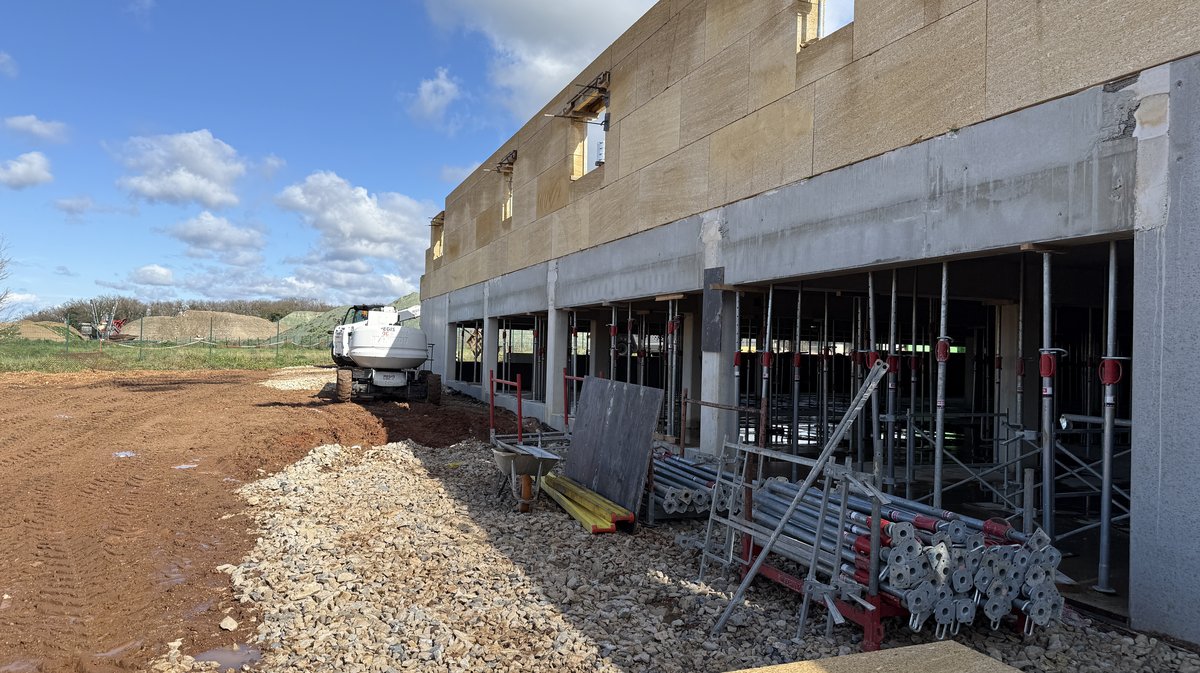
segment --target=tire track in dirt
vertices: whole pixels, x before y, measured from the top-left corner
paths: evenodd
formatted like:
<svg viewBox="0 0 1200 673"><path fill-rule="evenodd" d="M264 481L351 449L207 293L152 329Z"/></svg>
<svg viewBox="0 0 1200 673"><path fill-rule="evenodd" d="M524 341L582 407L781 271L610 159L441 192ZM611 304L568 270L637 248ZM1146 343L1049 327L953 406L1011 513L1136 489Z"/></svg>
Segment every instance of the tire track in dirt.
<svg viewBox="0 0 1200 673"><path fill-rule="evenodd" d="M221 518L242 508L231 492L240 482L259 477L258 469L274 472L317 445L330 442L378 443L385 437L378 420L356 405L330 405L304 392L282 391L255 385L266 374L238 372L136 373L91 373L68 375L4 374L0 380L0 504L0 591L13 597L0 603L0 667L38 665L44 670L117 671L139 666L165 650L165 643L182 635L192 652L244 640L253 625L229 592L228 578L212 570L221 563L238 562L250 545L245 517ZM224 633L216 625L228 610L248 633ZM112 454L127 449L136 455L119 459ZM176 466L196 462L200 467L180 471Z"/></svg>

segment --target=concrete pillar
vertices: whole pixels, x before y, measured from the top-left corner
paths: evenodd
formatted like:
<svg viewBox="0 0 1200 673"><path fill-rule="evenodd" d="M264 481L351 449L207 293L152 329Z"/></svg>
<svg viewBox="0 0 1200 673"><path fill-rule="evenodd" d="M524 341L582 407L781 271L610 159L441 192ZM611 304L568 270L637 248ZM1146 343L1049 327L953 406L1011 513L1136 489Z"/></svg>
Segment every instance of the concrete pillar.
<svg viewBox="0 0 1200 673"><path fill-rule="evenodd" d="M497 369L498 359L498 319L486 316L483 322L483 350L481 356L481 380L483 392L483 399L488 399L490 382L489 375ZM496 371L497 376L501 375Z"/></svg>
<svg viewBox="0 0 1200 673"><path fill-rule="evenodd" d="M1138 120L1138 156L1135 213L1132 413L1133 435L1129 608L1133 627L1162 633L1193 642L1200 642L1200 582L1196 582L1196 559L1200 557L1200 474L1195 429L1197 402L1200 398L1200 376L1194 363L1200 348L1200 225L1200 81L1200 57L1190 57L1169 65L1169 73L1162 76L1162 93L1144 98L1134 117Z"/></svg>
<svg viewBox="0 0 1200 673"><path fill-rule="evenodd" d="M703 364L701 344L702 332L700 316L693 313L685 315L684 349L682 355L684 366L683 388L688 389L691 399L697 399L703 385ZM692 442L699 435L700 419L699 408L689 404L687 412L688 416L686 437L690 436Z"/></svg>
<svg viewBox="0 0 1200 673"><path fill-rule="evenodd" d="M563 395L564 389L563 370L568 360L569 324L569 311L549 308L546 326L546 398L544 422L558 429L564 429L563 418Z"/></svg>
<svg viewBox="0 0 1200 673"><path fill-rule="evenodd" d="M444 382L454 378L456 372L457 350L457 323L445 323L443 337L440 345L435 345L433 371L441 376Z"/></svg>
<svg viewBox="0 0 1200 673"><path fill-rule="evenodd" d="M611 378L613 374L609 371L610 363L610 350L612 345L611 336L607 325L608 319L598 318L594 312L591 316L591 341L592 345L589 370L589 376L601 376L605 378Z"/></svg>
<svg viewBox="0 0 1200 673"><path fill-rule="evenodd" d="M736 326L734 320L734 292L708 289L712 284L724 282L724 268L705 269L703 305L699 328L701 337L701 383L699 399L730 405L735 403L735 392L733 384L733 361L736 344ZM700 451L710 454L720 454L725 440L736 435L736 416L734 412L703 408L699 411L700 427Z"/></svg>

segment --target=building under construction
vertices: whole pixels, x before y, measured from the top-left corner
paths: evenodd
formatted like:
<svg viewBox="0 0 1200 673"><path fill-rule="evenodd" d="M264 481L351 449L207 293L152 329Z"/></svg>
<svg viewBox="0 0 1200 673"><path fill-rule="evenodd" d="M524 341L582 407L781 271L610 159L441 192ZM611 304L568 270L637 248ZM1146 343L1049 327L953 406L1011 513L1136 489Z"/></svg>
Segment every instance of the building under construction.
<svg viewBox="0 0 1200 673"><path fill-rule="evenodd" d="M592 374L666 390L659 432L698 451L716 453L731 439L803 455L820 446L875 359L890 363L886 390L844 448L899 495L971 508L1046 530L1060 547L1078 554L1062 567L1077 583L1067 597L1142 628L1200 643L1200 585L1191 568L1200 557L1200 453L1194 431L1200 380L1188 359L1200 344L1200 61L1200 5L1190 0L1055 1L1001 0L856 0L854 23L825 35L821 3L798 0L661 0L447 197L445 211L434 220L421 290L423 325L435 344L433 368L452 389L507 405L561 429L568 424L578 377Z"/></svg>

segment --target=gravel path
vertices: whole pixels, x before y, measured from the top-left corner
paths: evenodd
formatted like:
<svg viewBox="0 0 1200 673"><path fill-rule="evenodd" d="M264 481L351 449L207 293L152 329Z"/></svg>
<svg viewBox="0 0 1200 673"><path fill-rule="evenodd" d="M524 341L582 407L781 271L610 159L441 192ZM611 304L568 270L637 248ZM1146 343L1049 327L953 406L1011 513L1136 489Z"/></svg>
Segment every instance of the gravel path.
<svg viewBox="0 0 1200 673"><path fill-rule="evenodd" d="M724 634L711 642L706 636L736 581L720 573L707 584L694 583L698 563L694 545L704 529L696 522L640 530L636 535L590 536L545 498L531 515L515 514L507 497L498 495L498 477L486 446L471 442L439 450L403 442L370 449L323 446L279 474L241 488L260 529L256 547L240 566L224 566L243 604L258 610L255 648L263 650L257 670L432 671L719 671L855 652L860 635L854 627L838 627L834 643L822 638L824 619L814 620L805 639L793 639L798 603L794 595L766 582L754 586ZM993 633L982 627L959 635L961 641L1023 670L1086 673L1103 671L1200 672L1200 658L1143 635L1135 639L1100 631L1072 614L1068 623L1024 641L1007 628ZM930 629L914 635L898 621L889 625L888 647L931 641ZM193 671L193 660L174 650L153 665L156 671Z"/></svg>

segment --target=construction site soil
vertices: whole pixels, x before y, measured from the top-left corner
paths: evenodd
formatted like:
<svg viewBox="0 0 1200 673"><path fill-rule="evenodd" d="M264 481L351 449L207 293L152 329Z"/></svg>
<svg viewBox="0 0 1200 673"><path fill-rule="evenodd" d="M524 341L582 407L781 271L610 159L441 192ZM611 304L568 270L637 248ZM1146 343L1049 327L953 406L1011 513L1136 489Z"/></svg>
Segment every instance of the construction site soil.
<svg viewBox="0 0 1200 673"><path fill-rule="evenodd" d="M235 599L227 576L214 570L219 564L238 563L255 542L249 531L253 526L234 492L239 486L280 470L323 443L369 446L408 439L434 447L487 436L487 408L451 395L440 406L379 402L366 405L333 403L313 390L287 390L260 384L289 375L310 377L327 369L276 374L260 372L93 372L81 374L0 373L0 582L0 671L115 671L143 667L178 637L197 647L248 640L257 625ZM240 624L233 634L218 627L226 616ZM506 416L503 430L515 431L515 420Z"/></svg>

